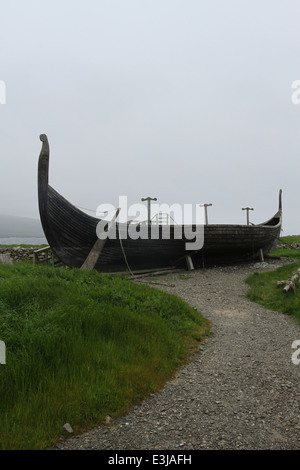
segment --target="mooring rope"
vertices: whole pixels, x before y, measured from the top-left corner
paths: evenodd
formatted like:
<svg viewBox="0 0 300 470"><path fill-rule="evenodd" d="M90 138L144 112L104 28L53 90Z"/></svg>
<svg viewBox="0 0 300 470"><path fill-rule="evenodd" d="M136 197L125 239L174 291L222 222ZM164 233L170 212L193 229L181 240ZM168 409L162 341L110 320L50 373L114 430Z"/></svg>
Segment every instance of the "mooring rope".
<svg viewBox="0 0 300 470"><path fill-rule="evenodd" d="M131 269L128 262L124 249L121 236L120 235L120 231L119 234L119 238L120 244L124 258L126 265L131 275L131 276L135 278L134 274Z"/></svg>
<svg viewBox="0 0 300 470"><path fill-rule="evenodd" d="M125 252L122 241L122 239L119 232L119 237L121 249L124 257L125 262L129 272L130 272L131 278L137 282L148 284L160 285L170 287L174 287L176 286L172 284L158 283L160 282L147 281L139 279L135 276L130 267Z"/></svg>

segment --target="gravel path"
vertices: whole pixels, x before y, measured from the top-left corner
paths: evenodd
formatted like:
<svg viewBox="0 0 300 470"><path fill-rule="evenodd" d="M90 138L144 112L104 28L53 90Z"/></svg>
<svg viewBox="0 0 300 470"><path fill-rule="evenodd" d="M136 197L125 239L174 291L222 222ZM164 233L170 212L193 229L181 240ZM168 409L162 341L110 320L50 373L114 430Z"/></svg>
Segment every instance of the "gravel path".
<svg viewBox="0 0 300 470"><path fill-rule="evenodd" d="M294 351L291 347L294 340L300 340L300 329L291 317L268 310L246 299L245 294L248 288L244 281L248 275L256 271L272 270L286 262L277 260L270 264L264 263L198 270L189 274L190 279L180 279L178 272L159 278L163 283L175 284L177 288L159 287L164 290L178 295L202 312L212 323L213 336L206 340L201 348L164 388L133 407L129 414L112 422L108 425L96 428L82 435L59 443L55 449L161 450L242 449L281 449L300 450L300 365L292 364L291 357Z"/></svg>

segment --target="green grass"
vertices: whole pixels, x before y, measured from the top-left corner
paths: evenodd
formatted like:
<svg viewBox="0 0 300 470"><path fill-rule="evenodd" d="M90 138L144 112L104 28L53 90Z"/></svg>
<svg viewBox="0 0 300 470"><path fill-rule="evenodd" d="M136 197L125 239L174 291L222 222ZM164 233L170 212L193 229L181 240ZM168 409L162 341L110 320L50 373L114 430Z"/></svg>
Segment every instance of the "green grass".
<svg viewBox="0 0 300 470"><path fill-rule="evenodd" d="M300 259L300 250L293 249L279 248L270 253L269 253L268 257L273 257L277 258L284 257L295 259Z"/></svg>
<svg viewBox="0 0 300 470"><path fill-rule="evenodd" d="M280 238L280 242L285 243L300 243L300 235L297 235L293 236L288 236L282 237Z"/></svg>
<svg viewBox="0 0 300 470"><path fill-rule="evenodd" d="M107 415L114 417L119 416L129 410L132 405L160 388L187 359L200 340L209 334L209 324L197 311L175 296L167 294L144 285L135 284L119 276L115 277L80 270L34 266L28 263L18 263L12 266L0 265L0 338L6 344L6 365L0 365L0 449L44 449L52 447L63 432L63 425L68 421L76 433L103 422Z"/></svg>
<svg viewBox="0 0 300 470"><path fill-rule="evenodd" d="M287 314L292 316L299 325L300 323L300 283L298 280L295 295L291 292L283 293L283 286L277 286L277 281L286 280L300 267L300 261L289 265L278 268L275 272L255 273L248 278L247 282L250 287L247 296L250 300L260 304L269 309Z"/></svg>
<svg viewBox="0 0 300 470"><path fill-rule="evenodd" d="M272 257L285 257L295 259L300 259L300 250L287 248L278 248L272 252L267 256ZM279 244L285 245L284 244L300 243L300 236L287 236L279 239Z"/></svg>

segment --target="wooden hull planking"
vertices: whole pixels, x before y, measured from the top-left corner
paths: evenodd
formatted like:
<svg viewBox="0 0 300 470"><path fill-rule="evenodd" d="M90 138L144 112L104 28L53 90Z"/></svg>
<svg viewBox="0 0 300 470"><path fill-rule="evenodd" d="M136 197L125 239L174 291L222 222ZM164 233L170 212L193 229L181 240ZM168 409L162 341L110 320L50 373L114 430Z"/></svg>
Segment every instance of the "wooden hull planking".
<svg viewBox="0 0 300 470"><path fill-rule="evenodd" d="M202 250L186 251L185 246L187 240L184 235L184 227L181 227L182 238L178 239L174 236L175 226L159 226L159 239L151 239L150 232L152 226L147 226L148 234L148 239L137 238L135 241L127 236L128 224L116 224L116 239L108 238L96 264L95 269L106 272L118 270L125 271L129 264L131 270L146 269L185 265L185 258L187 254L191 255L195 267L208 266L212 264L229 263L245 259L253 259L260 251L265 254L274 249L280 236L282 217L281 190L279 200L279 209L273 218L263 224L255 225L204 225L204 244ZM58 259L64 264L70 267L80 268L84 263L97 240L96 228L100 219L90 216L78 209L51 187L48 182L49 168L49 146L47 137L42 134L41 139L43 143L39 159L38 172L38 191L40 216L45 235L51 248ZM167 229L170 238L164 239L163 235ZM198 228L193 226L194 231Z"/></svg>

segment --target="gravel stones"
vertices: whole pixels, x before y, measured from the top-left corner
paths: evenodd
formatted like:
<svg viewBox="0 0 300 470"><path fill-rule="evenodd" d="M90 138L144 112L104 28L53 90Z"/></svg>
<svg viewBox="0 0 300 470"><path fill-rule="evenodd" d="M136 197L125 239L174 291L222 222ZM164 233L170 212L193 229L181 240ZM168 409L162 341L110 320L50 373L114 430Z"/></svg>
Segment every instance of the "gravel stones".
<svg viewBox="0 0 300 470"><path fill-rule="evenodd" d="M226 267L218 267L191 272L185 279L177 273L164 275L164 285L156 287L179 296L196 308L211 321L213 335L203 342L198 351L190 359L163 388L132 408L128 414L83 434L58 443L55 449L160 450L249 449L300 450L300 366L292 363L291 358L293 351L291 347L294 340L300 339L300 328L291 317L269 310L248 300L245 295L248 287L244 280L253 272L272 270L291 261L276 260L269 262ZM175 288L165 286L175 284Z"/></svg>

